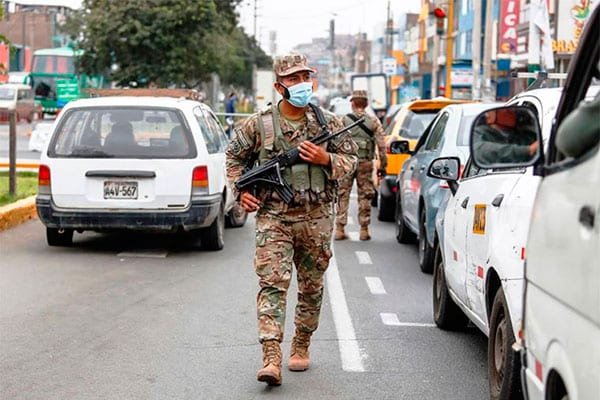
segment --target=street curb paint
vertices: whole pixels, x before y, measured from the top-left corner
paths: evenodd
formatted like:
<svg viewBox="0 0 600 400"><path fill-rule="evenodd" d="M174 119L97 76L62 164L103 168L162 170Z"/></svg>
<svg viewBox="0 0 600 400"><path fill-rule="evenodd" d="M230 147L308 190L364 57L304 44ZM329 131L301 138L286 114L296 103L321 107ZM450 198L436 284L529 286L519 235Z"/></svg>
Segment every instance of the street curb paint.
<svg viewBox="0 0 600 400"><path fill-rule="evenodd" d="M13 203L0 207L0 231L4 231L20 224L34 218L37 218L37 214L35 200L36 196L34 195L27 198L19 200Z"/></svg>

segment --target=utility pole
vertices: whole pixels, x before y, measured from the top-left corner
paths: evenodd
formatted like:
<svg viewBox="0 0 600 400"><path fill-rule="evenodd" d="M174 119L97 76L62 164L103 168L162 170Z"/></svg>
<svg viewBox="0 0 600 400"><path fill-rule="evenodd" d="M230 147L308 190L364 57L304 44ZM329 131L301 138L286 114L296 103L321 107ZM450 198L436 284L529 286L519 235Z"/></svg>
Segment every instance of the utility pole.
<svg viewBox="0 0 600 400"><path fill-rule="evenodd" d="M472 99L477 100L481 99L481 82L480 78L481 60L481 47L482 31L481 27L482 23L482 0L473 0L474 13L474 17L472 31L472 60L473 78Z"/></svg>
<svg viewBox="0 0 600 400"><path fill-rule="evenodd" d="M434 42L433 43L432 69L431 92L431 98L437 97L438 93L438 73L439 69L438 60L440 52L440 35L436 33L433 38Z"/></svg>
<svg viewBox="0 0 600 400"><path fill-rule="evenodd" d="M13 196L16 194L16 149L17 145L16 140L16 113L17 115L16 109L11 109L8 116L9 118L9 194Z"/></svg>
<svg viewBox="0 0 600 400"><path fill-rule="evenodd" d="M258 43L257 36L257 18L258 0L254 0L254 6L253 25L253 34L255 42Z"/></svg>
<svg viewBox="0 0 600 400"><path fill-rule="evenodd" d="M26 14L25 10L21 10L22 32L22 50L21 48L22 54L22 70L24 71L26 67L26 37L27 25Z"/></svg>
<svg viewBox="0 0 600 400"><path fill-rule="evenodd" d="M453 59L454 25L454 0L448 0L448 10L447 19L448 23L446 45L447 45L446 62L446 74L445 93L445 97L450 98L452 97L451 76Z"/></svg>
<svg viewBox="0 0 600 400"><path fill-rule="evenodd" d="M483 100L491 101L495 99L492 96L491 74L492 42L493 38L492 31L493 15L492 17L493 9L493 0L486 0L485 25L484 33L485 37L483 63L483 81L484 87Z"/></svg>

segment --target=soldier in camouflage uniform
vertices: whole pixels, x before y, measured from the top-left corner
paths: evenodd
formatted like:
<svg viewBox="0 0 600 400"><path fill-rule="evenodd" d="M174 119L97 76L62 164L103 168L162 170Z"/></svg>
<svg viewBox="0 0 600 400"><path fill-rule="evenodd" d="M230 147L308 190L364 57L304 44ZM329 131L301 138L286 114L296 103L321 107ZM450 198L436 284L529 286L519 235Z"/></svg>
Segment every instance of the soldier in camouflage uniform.
<svg viewBox="0 0 600 400"><path fill-rule="evenodd" d="M281 174L294 191L294 200L289 204L284 203L273 190L265 188L254 194L247 192L235 193L246 212L256 212L256 248L254 267L259 279L260 288L257 297L257 310L259 337L263 350L263 367L258 371L257 379L272 385L281 385L281 355L280 344L283 339L287 292L295 264L298 284L298 301L295 313L295 328L288 368L293 371L304 371L310 366L308 349L312 333L317 329L323 293L323 280L331 255L331 239L333 228L333 205L336 195L336 182L356 169L357 147L347 133L319 146L307 141L322 131L316 113L321 112L322 121L333 131L343 128L343 124L332 114L308 105L315 82L312 77L313 69L308 67L304 55L292 54L274 59L274 70L277 77L274 87L285 99L250 117L235 131L226 153L226 165L229 184L233 187L250 160L255 159L261 164L292 147L299 147L301 157L305 162L284 169Z"/></svg>
<svg viewBox="0 0 600 400"><path fill-rule="evenodd" d="M358 218L360 226L359 240L370 240L368 227L370 223L371 201L375 193L375 189L373 181L373 160L375 156L375 146L378 150L380 165L378 176L383 176L387 163L383 126L378 119L365 113L365 109L369 103L366 90L355 90L350 100L352 105L353 113L346 115L343 120L345 127L362 117L366 117L366 121L351 130L352 137L359 147L358 154L358 165L354 174L348 176L341 181L338 192L339 196L337 207L335 240L346 240L345 226L347 221L351 189L356 178L358 193Z"/></svg>

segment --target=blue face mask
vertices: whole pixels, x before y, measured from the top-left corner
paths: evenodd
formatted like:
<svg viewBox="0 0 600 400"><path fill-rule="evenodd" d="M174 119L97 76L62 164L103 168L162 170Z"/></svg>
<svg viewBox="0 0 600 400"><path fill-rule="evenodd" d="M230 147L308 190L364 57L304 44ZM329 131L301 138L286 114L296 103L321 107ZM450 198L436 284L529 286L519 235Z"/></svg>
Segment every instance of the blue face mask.
<svg viewBox="0 0 600 400"><path fill-rule="evenodd" d="M290 87L289 88L282 84L283 87L287 89L288 96L285 97L289 103L298 108L302 108L307 106L313 93L312 88L313 84L311 80L311 82L306 82L300 83Z"/></svg>

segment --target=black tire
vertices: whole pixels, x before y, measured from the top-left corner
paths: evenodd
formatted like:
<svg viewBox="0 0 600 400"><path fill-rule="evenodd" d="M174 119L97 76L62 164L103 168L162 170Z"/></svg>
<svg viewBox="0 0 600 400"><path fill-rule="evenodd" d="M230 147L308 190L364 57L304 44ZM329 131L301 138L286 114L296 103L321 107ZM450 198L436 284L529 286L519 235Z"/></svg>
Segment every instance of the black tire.
<svg viewBox="0 0 600 400"><path fill-rule="evenodd" d="M451 331L456 331L463 330L468 323L468 319L449 294L445 278L444 269L444 264L440 246L438 245L435 252L434 265L433 288L433 315L436 325L441 329Z"/></svg>
<svg viewBox="0 0 600 400"><path fill-rule="evenodd" d="M46 228L46 234L47 244L50 246L56 246L67 247L72 245L73 241L73 229L62 229L60 230L56 228Z"/></svg>
<svg viewBox="0 0 600 400"><path fill-rule="evenodd" d="M394 221L395 209L395 200L394 196L389 197L391 198L386 198L381 195L381 191L379 191L378 208L378 213L377 217L379 221L391 222Z"/></svg>
<svg viewBox="0 0 600 400"><path fill-rule="evenodd" d="M225 218L225 227L231 228L235 228L244 226L247 220L248 216L247 212L236 202L228 213Z"/></svg>
<svg viewBox="0 0 600 400"><path fill-rule="evenodd" d="M398 243L405 244L411 244L416 242L416 236L405 223L402 209L400 193L396 194L396 205L395 226L396 239Z"/></svg>
<svg viewBox="0 0 600 400"><path fill-rule="evenodd" d="M490 327L488 341L488 375L490 395L490 399L494 400L499 399L523 399L521 385L520 372L521 366L520 359L517 354L512 348L515 339L506 301L501 286L495 296L490 319Z"/></svg>
<svg viewBox="0 0 600 400"><path fill-rule="evenodd" d="M423 273L431 274L433 271L434 263L434 259L435 255L434 250L429 244L427 237L425 225L425 218L426 214L424 209L420 212L419 227L418 244L419 264L420 268Z"/></svg>
<svg viewBox="0 0 600 400"><path fill-rule="evenodd" d="M223 249L224 245L224 237L225 223L224 206L221 201L219 212L217 216L213 222L209 227L202 230L200 234L201 245L203 249L207 250L216 251Z"/></svg>

